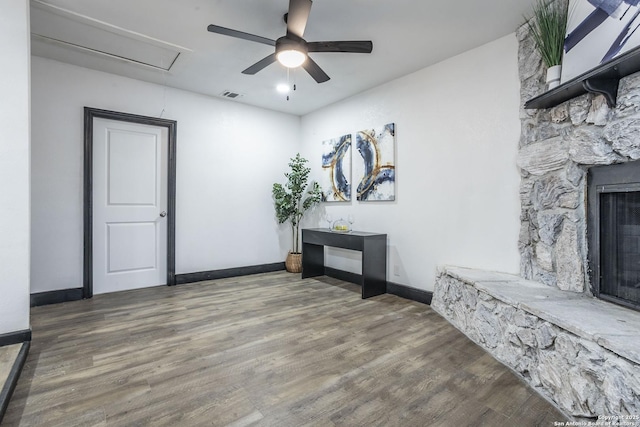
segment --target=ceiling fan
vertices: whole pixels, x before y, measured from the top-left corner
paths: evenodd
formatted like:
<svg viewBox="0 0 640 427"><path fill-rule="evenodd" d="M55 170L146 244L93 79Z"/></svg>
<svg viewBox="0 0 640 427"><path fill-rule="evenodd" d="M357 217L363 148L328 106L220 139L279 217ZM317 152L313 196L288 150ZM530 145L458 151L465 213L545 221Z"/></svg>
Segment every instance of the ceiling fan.
<svg viewBox="0 0 640 427"><path fill-rule="evenodd" d="M331 78L322 70L318 64L309 57L307 53L321 52L371 53L373 48L372 41L332 41L308 42L304 40L303 36L312 4L312 0L290 0L288 13L283 16L287 25L287 34L275 40L215 25L208 25L207 30L211 32L269 45L275 47L275 52L247 68L241 73L252 75L260 71L277 60L285 66L289 68L303 67L317 83L322 83L327 81Z"/></svg>

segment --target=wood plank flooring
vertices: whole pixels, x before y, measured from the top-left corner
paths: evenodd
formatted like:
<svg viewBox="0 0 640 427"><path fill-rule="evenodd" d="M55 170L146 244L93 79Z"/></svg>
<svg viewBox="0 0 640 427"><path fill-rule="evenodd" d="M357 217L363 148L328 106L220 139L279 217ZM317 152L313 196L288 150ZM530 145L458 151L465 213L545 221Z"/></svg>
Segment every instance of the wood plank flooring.
<svg viewBox="0 0 640 427"><path fill-rule="evenodd" d="M0 390L8 379L11 371L14 365L20 351L22 344L14 344L0 347Z"/></svg>
<svg viewBox="0 0 640 427"><path fill-rule="evenodd" d="M169 287L160 287L95 296L90 300L32 308L32 348L3 422L3 426L203 426L455 426L476 425L499 426L549 426L566 418L498 362L445 321L428 306L387 294L361 301L359 287L330 278L300 280L300 275L279 272Z"/></svg>

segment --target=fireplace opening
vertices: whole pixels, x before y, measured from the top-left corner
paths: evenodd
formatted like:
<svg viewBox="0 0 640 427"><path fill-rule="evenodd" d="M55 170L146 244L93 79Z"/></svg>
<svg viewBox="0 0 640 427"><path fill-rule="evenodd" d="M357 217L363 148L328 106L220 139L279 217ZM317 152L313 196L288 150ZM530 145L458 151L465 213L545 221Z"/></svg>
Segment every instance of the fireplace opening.
<svg viewBox="0 0 640 427"><path fill-rule="evenodd" d="M600 294L607 295L640 304L640 191L627 193L605 193L600 195L600 240L601 244L600 251L601 276L600 281Z"/></svg>
<svg viewBox="0 0 640 427"><path fill-rule="evenodd" d="M593 167L589 170L588 187L588 224L590 277L593 293L600 298L640 310L640 162L635 162L617 165Z"/></svg>

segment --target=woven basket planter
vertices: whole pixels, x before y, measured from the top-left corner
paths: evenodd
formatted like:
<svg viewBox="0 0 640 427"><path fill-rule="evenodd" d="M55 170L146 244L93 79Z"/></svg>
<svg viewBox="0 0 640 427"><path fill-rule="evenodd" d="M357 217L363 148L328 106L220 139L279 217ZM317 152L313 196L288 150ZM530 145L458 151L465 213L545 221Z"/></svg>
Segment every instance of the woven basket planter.
<svg viewBox="0 0 640 427"><path fill-rule="evenodd" d="M293 273L300 273L302 270L302 253L295 253L289 252L286 258L285 265L287 271Z"/></svg>

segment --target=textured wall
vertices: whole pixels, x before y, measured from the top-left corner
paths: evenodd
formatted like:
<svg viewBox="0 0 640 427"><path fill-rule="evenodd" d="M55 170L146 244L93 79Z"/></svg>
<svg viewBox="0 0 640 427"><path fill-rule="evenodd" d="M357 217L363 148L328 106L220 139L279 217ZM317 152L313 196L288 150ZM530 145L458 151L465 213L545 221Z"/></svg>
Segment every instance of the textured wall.
<svg viewBox="0 0 640 427"><path fill-rule="evenodd" d="M37 57L32 57L33 108L32 145L32 201L32 293L82 286L82 214L83 110L85 106L177 120L177 204L176 227L176 274L280 262L284 261L291 242L290 227L277 225L271 192L272 182L283 181L288 161L299 149L299 117L113 75Z"/></svg>
<svg viewBox="0 0 640 427"><path fill-rule="evenodd" d="M432 291L437 265L452 264L517 273L519 268L517 243L519 226L518 172L515 166L519 133L518 105L517 40L512 34L495 41L302 117L302 149L315 167L320 164L323 140L392 122L396 122L396 200L392 202L359 202L323 204L323 208L337 217L355 214L355 229L386 232L389 238L388 279L393 282ZM327 257L327 265L358 272L359 259L344 251L331 250ZM353 159L360 155L354 146Z"/></svg>
<svg viewBox="0 0 640 427"><path fill-rule="evenodd" d="M0 334L24 330L29 328L29 290L30 178L29 87L29 2L25 0L6 0L0 6L0 44L3 49L3 58L0 70L0 126L2 133L0 140L0 231L0 264L2 271L0 278Z"/></svg>

